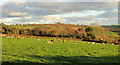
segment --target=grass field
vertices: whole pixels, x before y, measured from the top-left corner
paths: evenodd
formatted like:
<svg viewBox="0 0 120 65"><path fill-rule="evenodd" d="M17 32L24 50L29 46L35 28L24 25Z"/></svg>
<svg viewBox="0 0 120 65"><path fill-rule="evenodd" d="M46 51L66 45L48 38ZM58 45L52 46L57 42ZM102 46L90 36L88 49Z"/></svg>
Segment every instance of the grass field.
<svg viewBox="0 0 120 65"><path fill-rule="evenodd" d="M118 37L118 34L114 32L108 31L106 32L102 32L104 33L109 36L109 37L115 39L113 38Z"/></svg>
<svg viewBox="0 0 120 65"><path fill-rule="evenodd" d="M27 25L21 26L23 25L11 25L11 27L14 27L21 28L19 27L23 28L27 28L25 27L30 28L36 28L40 26L37 26Z"/></svg>
<svg viewBox="0 0 120 65"><path fill-rule="evenodd" d="M106 44L108 45L96 44L88 44L87 42L81 41L78 43L75 42L78 40L66 40L66 42L60 42L57 40L51 44L47 43L46 38L40 38L39 42L37 39L38 38L33 38L19 39L15 38L11 39L6 39L2 38L2 60L3 58L2 62L5 63L5 62L22 63L30 63L28 62L35 63L73 63L71 64L76 63L117 63L119 62L118 57L118 46L116 45L112 45ZM48 40L50 40L49 38Z"/></svg>
<svg viewBox="0 0 120 65"><path fill-rule="evenodd" d="M24 26L20 25L11 25L11 27L24 28L35 28L42 27L46 28L59 29L63 29L63 28L52 26L46 26L48 25L44 26L39 26L27 25L22 25Z"/></svg>

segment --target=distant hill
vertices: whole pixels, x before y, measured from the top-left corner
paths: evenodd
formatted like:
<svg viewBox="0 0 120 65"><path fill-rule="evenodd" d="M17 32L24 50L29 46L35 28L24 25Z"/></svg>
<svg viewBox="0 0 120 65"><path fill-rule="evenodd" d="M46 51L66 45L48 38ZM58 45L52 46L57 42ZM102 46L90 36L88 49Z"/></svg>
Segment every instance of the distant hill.
<svg viewBox="0 0 120 65"><path fill-rule="evenodd" d="M103 25L105 26L101 26L108 30L114 32L120 33L120 25Z"/></svg>
<svg viewBox="0 0 120 65"><path fill-rule="evenodd" d="M104 25L101 27L108 28L119 29L120 27L120 25Z"/></svg>

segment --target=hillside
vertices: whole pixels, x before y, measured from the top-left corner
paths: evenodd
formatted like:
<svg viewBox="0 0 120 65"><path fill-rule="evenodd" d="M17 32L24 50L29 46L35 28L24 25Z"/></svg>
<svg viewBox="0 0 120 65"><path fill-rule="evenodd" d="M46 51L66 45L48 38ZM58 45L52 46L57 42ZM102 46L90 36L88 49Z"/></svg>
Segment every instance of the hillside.
<svg viewBox="0 0 120 65"><path fill-rule="evenodd" d="M23 35L30 35L39 36L43 36L58 37L65 37L72 38L70 37L75 38L77 38L83 40L89 40L96 41L100 41L100 39L104 39L100 42L104 41L102 42L107 42L111 43L109 42L114 42L115 38L118 37L117 33L113 32L110 32L112 31L106 29L105 27L104 29L102 25L102 27L98 26L94 27L95 26L80 25L66 24L60 23L57 23L53 24L31 24L15 25L8 25L2 24L2 33L4 34L8 34ZM88 29L88 32L87 30L86 32L87 28L90 28L91 30Z"/></svg>
<svg viewBox="0 0 120 65"><path fill-rule="evenodd" d="M101 26L108 30L114 32L120 32L120 25L108 25L104 26Z"/></svg>

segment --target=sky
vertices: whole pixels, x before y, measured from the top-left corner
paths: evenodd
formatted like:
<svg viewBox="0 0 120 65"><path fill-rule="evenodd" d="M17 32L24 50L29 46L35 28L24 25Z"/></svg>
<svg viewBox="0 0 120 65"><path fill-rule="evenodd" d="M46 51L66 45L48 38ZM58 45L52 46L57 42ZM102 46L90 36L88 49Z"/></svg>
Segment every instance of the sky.
<svg viewBox="0 0 120 65"><path fill-rule="evenodd" d="M117 25L118 23L118 3L116 2L73 2L63 2L60 0L61 2L5 2L8 0L6 0L0 3L0 7L2 7L2 11L0 11L0 12L2 15L2 17L0 19L0 23L9 24L40 24L53 24L59 22L67 24L77 24L82 25L80 24L88 25L92 23L99 23L101 25Z"/></svg>

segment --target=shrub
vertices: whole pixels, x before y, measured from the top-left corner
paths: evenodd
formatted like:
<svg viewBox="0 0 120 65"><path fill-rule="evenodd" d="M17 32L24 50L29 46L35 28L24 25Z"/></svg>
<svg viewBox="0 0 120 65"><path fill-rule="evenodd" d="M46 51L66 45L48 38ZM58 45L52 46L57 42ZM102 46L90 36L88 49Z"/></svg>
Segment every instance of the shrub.
<svg viewBox="0 0 120 65"><path fill-rule="evenodd" d="M78 28L78 31L83 31L83 28Z"/></svg>
<svg viewBox="0 0 120 65"><path fill-rule="evenodd" d="M87 36L89 36L93 39L95 39L95 34L91 33L87 33Z"/></svg>
<svg viewBox="0 0 120 65"><path fill-rule="evenodd" d="M88 26L85 30L87 32L92 32L93 31L92 27Z"/></svg>

